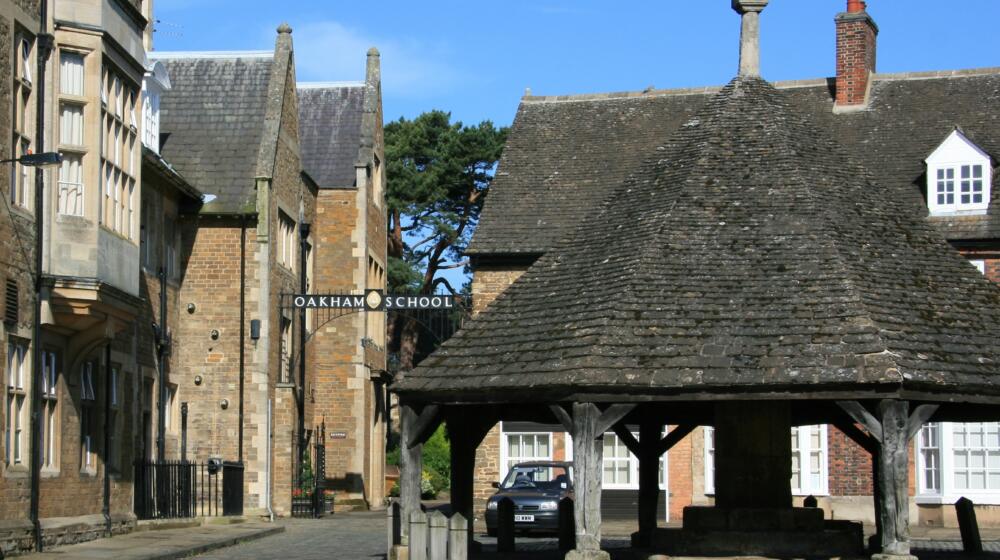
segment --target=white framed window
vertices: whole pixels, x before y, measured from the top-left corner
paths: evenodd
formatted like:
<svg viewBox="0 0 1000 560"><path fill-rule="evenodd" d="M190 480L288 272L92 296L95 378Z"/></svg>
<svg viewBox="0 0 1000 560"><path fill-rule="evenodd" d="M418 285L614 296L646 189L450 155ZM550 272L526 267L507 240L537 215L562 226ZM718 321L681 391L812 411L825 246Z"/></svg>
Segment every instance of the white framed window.
<svg viewBox="0 0 1000 560"><path fill-rule="evenodd" d="M291 370L292 342L292 320L283 316L280 319L280 333L281 339L280 360L280 372L282 382L292 382Z"/></svg>
<svg viewBox="0 0 1000 560"><path fill-rule="evenodd" d="M279 212L279 236L278 257L279 263L290 270L294 270L295 248L295 223L286 215L282 212Z"/></svg>
<svg viewBox="0 0 1000 560"><path fill-rule="evenodd" d="M35 94L32 81L32 74L35 61L34 52L34 39L19 33L15 35L14 59L15 63L12 82L11 99L13 107L12 140L9 158L16 159L31 152L35 128ZM10 166L11 178L9 195L12 204L25 210L32 211L34 170L30 167L14 163Z"/></svg>
<svg viewBox="0 0 1000 560"><path fill-rule="evenodd" d="M109 469L118 472L120 465L120 456L121 454L119 434L120 430L119 422L121 405L120 388L121 379L120 366L112 364L109 373L109 385L108 390L110 402L108 421L107 424L110 429L109 438L109 445L107 461Z"/></svg>
<svg viewBox="0 0 1000 560"><path fill-rule="evenodd" d="M84 80L85 75L84 71L85 57L82 53L64 50L60 52L60 94L83 97L85 93Z"/></svg>
<svg viewBox="0 0 1000 560"><path fill-rule="evenodd" d="M80 416L81 466L81 470L89 471L96 468L96 459L94 445L96 417L95 419L96 400L95 385L94 381L96 365L92 360L81 365L80 378L80 397L81 401Z"/></svg>
<svg viewBox="0 0 1000 560"><path fill-rule="evenodd" d="M988 208L991 194L991 181L992 161L989 155L965 136L960 130L956 129L949 135L927 159L927 195L928 205L931 215L975 214L985 213Z"/></svg>
<svg viewBox="0 0 1000 560"><path fill-rule="evenodd" d="M502 433L501 460L501 480L505 479L511 467L519 463L533 461L547 461L552 459L552 432L522 432L520 433Z"/></svg>
<svg viewBox="0 0 1000 560"><path fill-rule="evenodd" d="M638 488L638 462L618 436L613 433L605 433L603 437L603 464L602 487L610 489Z"/></svg>
<svg viewBox="0 0 1000 560"><path fill-rule="evenodd" d="M105 64L102 69L101 88L102 103L101 112L101 176L104 183L104 195L101 199L102 206L100 215L103 226L131 241L136 242L138 237L137 225L134 213L139 194L136 182L139 155L135 147L139 139L135 118L139 96L138 88L133 87L113 65Z"/></svg>
<svg viewBox="0 0 1000 560"><path fill-rule="evenodd" d="M793 495L806 496L811 495L815 496L828 494L828 470L827 425L814 425L791 428L792 472L790 483ZM715 468L714 429L708 426L704 430L705 440L705 494L715 494L714 480Z"/></svg>
<svg viewBox="0 0 1000 560"><path fill-rule="evenodd" d="M43 428L42 435L42 467L48 469L58 469L58 442L60 434L58 420L58 373L56 355L51 352L43 352L42 357L43 362L42 405Z"/></svg>
<svg viewBox="0 0 1000 560"><path fill-rule="evenodd" d="M978 503L1000 505L1000 422L942 422L925 424L921 429L917 450L919 480L917 502L922 503L952 503L963 495Z"/></svg>
<svg viewBox="0 0 1000 560"><path fill-rule="evenodd" d="M715 493L714 479L715 469L715 448L714 428L710 426L703 427L704 434L705 472L705 494L712 495Z"/></svg>
<svg viewBox="0 0 1000 560"><path fill-rule="evenodd" d="M792 473L791 486L793 495L824 495L828 493L827 486L827 429L825 425L792 427Z"/></svg>
<svg viewBox="0 0 1000 560"><path fill-rule="evenodd" d="M83 162L81 154L64 153L59 175L58 206L58 213L64 215L83 216L84 212Z"/></svg>
<svg viewBox="0 0 1000 560"><path fill-rule="evenodd" d="M917 449L918 494L929 495L941 495L941 448L940 425L936 423L925 423L918 434Z"/></svg>
<svg viewBox="0 0 1000 560"><path fill-rule="evenodd" d="M5 454L6 464L11 465L24 464L28 456L25 428L27 424L26 394L28 344L19 340L10 340L7 345L6 390Z"/></svg>

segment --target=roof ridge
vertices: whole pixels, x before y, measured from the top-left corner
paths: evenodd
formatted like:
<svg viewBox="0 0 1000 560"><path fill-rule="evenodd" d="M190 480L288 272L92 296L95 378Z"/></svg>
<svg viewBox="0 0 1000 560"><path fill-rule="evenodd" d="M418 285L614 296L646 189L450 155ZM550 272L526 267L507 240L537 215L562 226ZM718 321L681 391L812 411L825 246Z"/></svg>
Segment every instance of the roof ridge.
<svg viewBox="0 0 1000 560"><path fill-rule="evenodd" d="M576 94L550 95L526 95L521 98L523 103L546 103L615 100L681 95L706 95L720 92L723 86L699 86L661 89L649 88L642 90L633 90ZM874 81L937 79L959 77L972 77L994 75L1000 75L1000 67L984 67L967 69L887 73L875 73ZM833 77L821 77L767 82L777 89L789 89L825 86L829 84Z"/></svg>
<svg viewBox="0 0 1000 560"><path fill-rule="evenodd" d="M154 60L167 59L175 60L196 59L214 59L267 58L271 58L275 55L273 51L254 50L256 51L152 51L147 53L147 57Z"/></svg>
<svg viewBox="0 0 1000 560"><path fill-rule="evenodd" d="M296 82L296 89L326 89L349 88L356 88L365 87L365 81L337 81L303 82Z"/></svg>

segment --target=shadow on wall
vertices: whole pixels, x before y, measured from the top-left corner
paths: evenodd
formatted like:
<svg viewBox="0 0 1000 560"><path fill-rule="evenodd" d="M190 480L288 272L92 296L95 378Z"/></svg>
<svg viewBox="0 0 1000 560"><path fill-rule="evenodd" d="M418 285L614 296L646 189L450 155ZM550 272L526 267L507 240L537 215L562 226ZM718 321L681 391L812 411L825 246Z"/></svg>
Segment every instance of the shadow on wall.
<svg viewBox="0 0 1000 560"><path fill-rule="evenodd" d="M330 477L326 478L326 488L342 492L359 493L363 494L365 490L363 478L361 474L357 473L347 473L345 476L336 478Z"/></svg>

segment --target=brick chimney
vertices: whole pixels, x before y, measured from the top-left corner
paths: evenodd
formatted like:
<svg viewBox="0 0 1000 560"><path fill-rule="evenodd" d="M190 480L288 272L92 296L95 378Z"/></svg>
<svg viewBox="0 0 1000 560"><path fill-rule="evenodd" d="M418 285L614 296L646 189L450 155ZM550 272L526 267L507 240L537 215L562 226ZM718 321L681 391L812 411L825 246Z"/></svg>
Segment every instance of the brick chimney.
<svg viewBox="0 0 1000 560"><path fill-rule="evenodd" d="M874 21L866 11L866 2L859 0L847 0L847 11L836 16L837 61L836 72L836 108L862 108L866 106L872 74L876 71L876 42L878 28Z"/></svg>

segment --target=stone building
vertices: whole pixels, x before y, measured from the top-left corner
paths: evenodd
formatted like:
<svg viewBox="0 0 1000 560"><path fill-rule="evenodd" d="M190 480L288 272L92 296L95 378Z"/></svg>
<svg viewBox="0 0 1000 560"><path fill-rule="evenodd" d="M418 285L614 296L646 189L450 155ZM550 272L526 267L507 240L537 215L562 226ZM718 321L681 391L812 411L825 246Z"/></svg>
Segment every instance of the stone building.
<svg viewBox="0 0 1000 560"><path fill-rule="evenodd" d="M299 335L291 309L282 307L282 295L298 292L303 271L301 256L303 228L315 220L316 185L303 170L300 147L294 57L290 27L280 26L274 52L204 53L153 53L166 66L172 87L160 99L162 152L175 169L206 195L198 212L181 216L178 229L182 279L178 299L183 316L172 339L185 350L172 358L171 383L177 386L173 401L187 403L189 413L188 458L201 461L211 458L245 462L245 505L251 511L266 511L271 505L276 514L289 514L301 397L309 398L311 381L303 388L291 362Z"/></svg>
<svg viewBox="0 0 1000 560"><path fill-rule="evenodd" d="M834 77L774 84L792 109L806 115L876 176L878 186L907 203L917 217L934 226L970 263L995 281L1000 281L1000 246L998 196L991 188L1000 152L1000 70L993 68L881 75L876 70L877 25L862 3L851 0L847 11L834 17L837 73ZM476 312L481 312L558 243L585 214L638 169L672 132L683 129L720 87L552 97L523 97L480 224L468 251L474 265L473 290ZM980 524L1000 525L1000 477L987 462L1000 456L1000 425L996 422L934 422L926 424L910 449L911 522L929 525L955 526L952 504L960 496L969 496L977 505ZM874 521L870 455L835 425L801 425L792 430L794 499L815 495L829 518ZM504 422L491 430L477 451L476 504L480 511L493 491L490 482L503 479L511 464L524 460L573 458L564 427L552 423ZM701 426L663 456L659 521L680 521L683 507L715 501L713 428ZM638 498L638 461L617 434L604 436L603 507L606 516L633 518Z"/></svg>
<svg viewBox="0 0 1000 560"><path fill-rule="evenodd" d="M368 52L365 81L354 83L300 83L298 88L303 164L318 186L315 221L312 230L315 246L313 281L308 285L311 293L340 294L361 294L370 289L384 290L386 285L386 221L380 59L377 49ZM328 486L339 492L338 502L381 507L385 499L384 477L386 414L386 394L385 313L334 313L310 310L307 364L313 379L313 426L326 426L326 472Z"/></svg>

